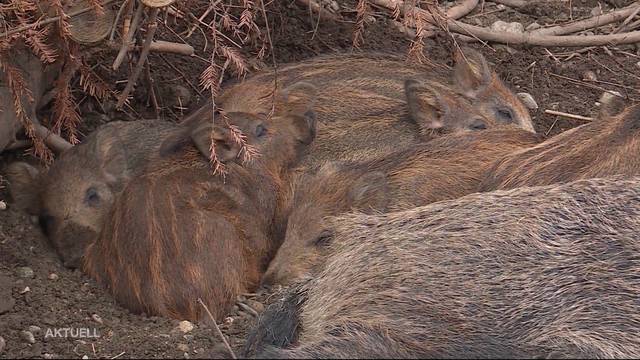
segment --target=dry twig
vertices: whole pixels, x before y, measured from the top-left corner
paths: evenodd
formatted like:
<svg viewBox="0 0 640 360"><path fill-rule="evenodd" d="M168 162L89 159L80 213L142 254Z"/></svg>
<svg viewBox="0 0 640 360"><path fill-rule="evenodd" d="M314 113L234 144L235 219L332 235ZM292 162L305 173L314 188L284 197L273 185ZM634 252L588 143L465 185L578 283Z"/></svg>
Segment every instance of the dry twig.
<svg viewBox="0 0 640 360"><path fill-rule="evenodd" d="M148 56L151 44L157 28L157 16L160 8L152 8L149 17L147 29L147 34L140 56L136 65L128 80L127 84L125 88L118 98L117 107L121 108L133 88L134 87L141 72Z"/></svg>
<svg viewBox="0 0 640 360"><path fill-rule="evenodd" d="M222 340L233 360L237 358L235 354L217 324L212 314L206 305L202 300L203 299L198 298L198 300L197 300L203 307L207 313L213 324L217 332L217 333Z"/></svg>
<svg viewBox="0 0 640 360"><path fill-rule="evenodd" d="M548 114L553 115L579 120L586 121L591 121L594 119L590 117L587 117L563 112L552 110L545 110L544 112Z"/></svg>

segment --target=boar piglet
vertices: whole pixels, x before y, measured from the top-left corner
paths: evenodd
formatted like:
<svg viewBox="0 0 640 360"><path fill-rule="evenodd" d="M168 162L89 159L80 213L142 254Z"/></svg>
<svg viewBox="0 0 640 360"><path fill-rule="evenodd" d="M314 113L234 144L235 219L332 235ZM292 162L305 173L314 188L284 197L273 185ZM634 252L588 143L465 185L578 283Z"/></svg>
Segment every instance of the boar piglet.
<svg viewBox="0 0 640 360"><path fill-rule="evenodd" d="M329 250L331 255L317 277L295 286L283 301L268 309L249 338L247 350L265 358L635 358L640 356L640 249L640 178L614 178L581 180L563 185L531 187L477 194L399 212L380 215L349 214L333 220Z"/></svg>
<svg viewBox="0 0 640 360"><path fill-rule="evenodd" d="M133 122L115 121L104 125L85 138L83 142L65 151L48 169L40 169L24 162L15 162L9 165L7 172L11 193L17 205L38 216L40 224L49 242L67 268L79 267L84 248L96 239L117 196L129 179L142 171L152 158L156 156L163 138L176 128L173 123L155 120L142 120Z"/></svg>
<svg viewBox="0 0 640 360"><path fill-rule="evenodd" d="M591 122L561 133L536 146L509 154L499 161L495 165L487 174L481 185L481 191L489 191L497 189L510 189L523 186L536 186L567 182L580 179L603 177L620 174L630 176L640 175L640 105L627 106L620 97L605 92L601 99L602 107L597 117Z"/></svg>
<svg viewBox="0 0 640 360"><path fill-rule="evenodd" d="M303 79L318 87L318 99L315 106L318 118L318 134L303 164L312 167L329 160L367 160L432 139L444 132L488 129L500 124L512 124L529 131L534 131L529 112L519 99L489 66L482 54L467 48L464 53L456 52L454 70L444 72L431 65L410 64L400 57L373 53L329 55L282 66L278 70L278 84L284 85ZM226 87L216 103L226 111L270 112L271 107L271 93L273 89L273 71L265 71L236 84ZM455 107L456 103L465 104L464 108Z"/></svg>
<svg viewBox="0 0 640 360"><path fill-rule="evenodd" d="M267 261L274 251L273 230L281 200L280 195L288 185L289 172L314 137L315 119L312 109L315 87L300 82L285 90L276 106L275 114L266 122L266 116L234 112L225 114L228 124L243 132L247 144L256 147L260 154L245 164L240 157L243 148L238 141L238 134L230 131L220 115L214 126L208 116L196 127L205 127L214 141L217 158L225 164L226 174L214 176L208 162L193 145L180 143L190 135L181 127L176 136L169 136L161 148L162 158L150 165L145 172L129 182L115 204L105 227L98 240L87 248L83 268L87 273L109 289L120 304L134 312L183 319L198 320L204 312L197 299L202 299L216 318L220 319L241 293L251 291L258 283Z"/></svg>
<svg viewBox="0 0 640 360"><path fill-rule="evenodd" d="M511 152L537 143L541 139L537 135L512 126L505 126L496 129L470 133L452 134L377 159L359 163L327 163L315 173L311 172L300 175L295 181L294 197L288 219L285 239L269 266L263 281L265 285L278 284L285 285L306 273L322 261L327 238L326 218L355 210L366 212L384 212L410 208L438 201L453 199L475 192L482 176L494 161Z"/></svg>

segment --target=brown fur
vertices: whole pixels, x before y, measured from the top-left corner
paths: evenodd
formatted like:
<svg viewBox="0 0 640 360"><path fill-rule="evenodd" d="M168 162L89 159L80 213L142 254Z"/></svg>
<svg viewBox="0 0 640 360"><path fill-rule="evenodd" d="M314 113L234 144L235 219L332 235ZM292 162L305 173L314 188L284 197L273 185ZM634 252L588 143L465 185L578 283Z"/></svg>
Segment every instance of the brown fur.
<svg viewBox="0 0 640 360"><path fill-rule="evenodd" d="M81 143L66 151L58 158L48 170L38 169L26 163L16 162L10 165L7 172L11 192L17 204L39 217L41 225L50 243L66 266L74 268L79 266L82 254L87 245L96 239L111 208L115 199L129 179L142 171L150 160L157 155L162 139L176 129L175 124L154 120L145 120L132 122L116 121L103 125Z"/></svg>
<svg viewBox="0 0 640 360"><path fill-rule="evenodd" d="M399 212L376 216L354 214L334 219L331 255L319 276L293 288L284 301L267 310L246 347L261 351L260 357L275 358L570 358L637 358L640 354L640 276L640 246L637 235L640 230L640 178L624 179L618 178L583 180L559 186L529 187L474 195ZM285 333L289 341L277 337ZM268 348L271 343L282 348Z"/></svg>
<svg viewBox="0 0 640 360"><path fill-rule="evenodd" d="M398 57L380 54L344 54L324 56L297 63L280 66L278 70L278 85L284 86L300 80L311 82L318 88L318 99L315 107L319 121L318 135L304 164L314 166L325 160L363 160L408 147L433 136L433 130L458 131L467 126L465 118L474 115L488 122L487 128L496 123L513 122L528 130L533 131L530 115L517 96L510 91L488 67L482 55L474 51L468 50L468 63L462 59L458 59L453 75L440 73L434 68L424 65L410 65ZM266 71L225 89L217 103L227 111L244 111L268 113L271 107L273 84L273 71ZM418 113L408 105L404 87L407 80L415 82L413 88L417 95L433 108L432 112ZM448 99L462 97L467 100L469 111L459 111L455 108L447 107ZM506 111L512 119L504 119ZM455 82L449 84L451 77Z"/></svg>
<svg viewBox="0 0 640 360"><path fill-rule="evenodd" d="M540 141L539 136L511 126L473 133L452 134L376 159L364 162L341 164L327 163L315 173L301 175L296 181L295 196L288 222L285 239L265 274L264 283L286 284L307 273L314 266L321 263L324 253L325 218L354 210L384 212L410 208L444 200L454 199L475 192L482 176L493 162L510 152L530 146Z"/></svg>
<svg viewBox="0 0 640 360"><path fill-rule="evenodd" d="M172 142L188 136L181 128L176 136L170 136L163 148L164 158L155 162L142 174L129 182L116 202L108 222L98 240L86 249L84 270L109 288L119 303L133 311L184 319L198 320L204 311L196 302L200 297L218 319L223 315L239 294L255 287L275 246L274 241L281 193L290 171L313 138L315 123L310 107L314 98L301 100L295 96L301 92L313 93L313 87L299 85L289 91L287 100L266 126L266 117L243 113L228 113L229 122L238 127L246 134L248 143L261 150L261 156L244 165L234 160L241 152L225 127L213 128L217 151L221 159L228 159L226 176L213 176L208 162L189 143L181 147Z"/></svg>
<svg viewBox="0 0 640 360"><path fill-rule="evenodd" d="M640 104L620 112L617 104L604 104L605 107L596 120L555 136L536 146L507 155L490 170L480 189L486 192L495 189L509 189L524 186L534 186L565 182L582 179L622 174L629 176L640 175Z"/></svg>

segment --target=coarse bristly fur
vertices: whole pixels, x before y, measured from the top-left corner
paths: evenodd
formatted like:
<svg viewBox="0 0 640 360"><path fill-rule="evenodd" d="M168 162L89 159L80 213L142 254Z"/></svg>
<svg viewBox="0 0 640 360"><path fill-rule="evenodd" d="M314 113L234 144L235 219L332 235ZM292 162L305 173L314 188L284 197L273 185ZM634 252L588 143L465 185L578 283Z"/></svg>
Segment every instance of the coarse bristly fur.
<svg viewBox="0 0 640 360"><path fill-rule="evenodd" d="M472 133L452 134L372 160L357 163L327 163L314 173L304 174L295 179L294 197L288 219L285 238L263 278L263 283L267 285L277 284L285 285L308 273L323 261L326 250L325 238L327 229L326 217L335 216L355 210L365 212L386 212L407 209L438 201L454 199L475 192L483 175L494 162L509 153L537 144L541 139L537 135L512 126L498 128Z"/></svg>
<svg viewBox="0 0 640 360"><path fill-rule="evenodd" d="M535 186L566 182L574 180L622 174L629 176L640 175L640 105L630 106L625 109L624 102L617 98L613 98L608 102L604 102L599 115L591 122L559 134L536 146L509 154L495 164L487 174L480 188L483 192L498 189L510 189L522 186Z"/></svg>
<svg viewBox="0 0 640 360"><path fill-rule="evenodd" d="M302 297L305 301L294 311L286 310L297 319L275 321L275 325L294 324L298 329L295 342L275 348L268 337L254 336L260 343L247 345L248 349L265 350L261 355L281 358L418 358L494 358L519 357L635 358L640 357L640 276L640 244L637 236L640 230L640 178L613 178L579 180L563 185L524 188L472 195L405 211L380 215L351 214L334 219L330 258L318 276L293 288L289 302ZM264 316L254 333L265 334L271 330L272 319Z"/></svg>
<svg viewBox="0 0 640 360"><path fill-rule="evenodd" d="M282 65L278 69L278 85L282 87L301 80L314 84L318 89L318 96L315 108L318 116L318 135L302 164L313 167L326 160L365 160L403 148L408 148L420 142L433 138L436 133L467 130L475 124L466 120L476 118L486 122L485 126L489 128L495 124L514 124L528 131L534 131L529 112L519 99L488 65L483 56L477 52L467 48L465 60L458 53L455 66L451 74L443 74L429 65L408 64L403 58L387 54L371 53L342 54L322 56L296 63ZM215 103L227 111L248 111L256 113L268 113L272 107L273 71L269 70L255 75L237 84L227 86ZM451 99L456 99L465 111L452 105Z"/></svg>
<svg viewBox="0 0 640 360"><path fill-rule="evenodd" d="M273 253L279 225L280 193L287 183L290 172L313 139L315 124L312 107L315 90L311 85L300 83L287 88L288 94L267 125L265 116L243 113L228 113L228 122L246 133L247 143L259 149L262 155L247 164L240 160L242 147L227 126L210 124L219 157L226 162L228 170L224 176L213 176L209 164L193 146L175 146L183 143L182 138L190 136L179 129L176 136L169 136L161 148L163 157L148 166L144 172L129 182L118 198L99 238L85 250L83 270L109 289L120 304L134 312L165 316L180 319L199 320L204 312L197 302L200 297L217 319L227 312L239 294L252 290L258 283L266 261Z"/></svg>
<svg viewBox="0 0 640 360"><path fill-rule="evenodd" d="M117 197L129 179L143 172L147 165L154 162L163 138L176 130L176 125L167 121L153 120L130 121L115 121L102 125L79 144L63 152L48 170L36 167L24 162L14 162L7 168L9 187L16 205L39 217L40 225L52 247L57 253L65 266L75 268L79 266L85 248L97 238Z"/></svg>

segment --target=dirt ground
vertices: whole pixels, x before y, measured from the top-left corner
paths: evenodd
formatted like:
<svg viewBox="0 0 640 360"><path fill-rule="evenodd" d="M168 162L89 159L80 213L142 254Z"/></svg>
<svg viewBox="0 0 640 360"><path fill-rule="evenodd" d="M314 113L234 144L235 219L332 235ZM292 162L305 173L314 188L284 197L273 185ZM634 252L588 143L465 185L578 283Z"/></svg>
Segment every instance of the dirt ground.
<svg viewBox="0 0 640 360"><path fill-rule="evenodd" d="M0 190L0 198L8 201L8 208L0 211L0 358L117 358L149 357L195 358L225 356L222 344L211 323L204 321L191 329L180 329L178 321L132 314L117 305L109 294L80 272L72 272L62 267L55 255L48 247L38 227L29 216L13 208L6 189ZM617 90L634 101L640 99L640 54L635 46L600 47L578 52L574 49L509 47L500 45L488 46L475 45L488 58L502 78L519 92L530 92L540 108L532 113L537 131L548 137L581 124L583 120L574 120L543 114L546 108L589 117L597 108L596 103L603 90ZM276 2L269 9L276 60L281 63L296 61L322 54L351 50L352 23L337 24L322 20L316 28L316 21L293 1ZM151 71L161 108L158 115L169 120L174 120L194 109L207 93L198 88L200 74L206 65L206 60L167 54L160 56L151 54ZM543 24L590 16L594 8L602 6L605 11L610 8L607 2L592 0L573 1L574 7L570 13L567 2L536 8L533 14L520 14L509 8L496 12L496 5L488 2L465 19L469 23L487 26L497 20L521 22L525 27L534 22ZM362 49L405 54L410 43L405 37L386 25L384 19L378 18L367 25ZM242 348L247 331L255 320L254 316L235 307L226 319L217 319L236 354ZM114 116L108 111L104 111L87 97L80 105L86 122L81 129L85 135ZM130 110L118 115L126 119L154 118L157 112L147 104L147 86L139 86ZM433 61L449 63L445 38L428 42L427 52ZM278 296L265 290L259 294L247 294L247 303L259 311ZM108 74L107 67L116 55L112 52L105 52L96 60L98 73ZM191 99L182 104L184 109L177 109L173 94L181 87L191 93ZM200 57L205 58L203 36L196 32L189 40ZM157 37L169 41L178 40L173 33L160 26ZM0 154L0 165L24 155L15 152ZM111 81L126 79L126 68L116 76L107 76ZM59 337L64 328L73 328L76 336ZM343 7L353 9L354 1L344 1ZM83 93L77 92L77 99L83 99ZM272 63L270 57L263 62Z"/></svg>

